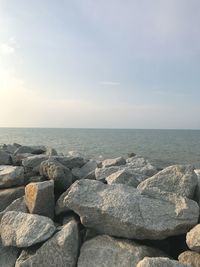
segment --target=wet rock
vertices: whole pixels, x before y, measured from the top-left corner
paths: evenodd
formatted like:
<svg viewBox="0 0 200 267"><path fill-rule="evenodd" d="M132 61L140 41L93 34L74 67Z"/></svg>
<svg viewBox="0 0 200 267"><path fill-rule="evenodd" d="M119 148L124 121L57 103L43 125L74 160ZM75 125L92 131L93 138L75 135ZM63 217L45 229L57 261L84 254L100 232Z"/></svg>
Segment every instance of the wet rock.
<svg viewBox="0 0 200 267"><path fill-rule="evenodd" d="M14 267L19 253L19 249L14 247L5 247L2 245L1 238L0 239L0 266L3 267Z"/></svg>
<svg viewBox="0 0 200 267"><path fill-rule="evenodd" d="M146 195L142 194L136 189L129 186L113 184L114 185L106 185L98 181L90 180L79 180L72 185L64 198L62 195L63 205L67 210L71 209L80 216L82 224L97 231L97 232L130 239L163 239L169 236L178 235L186 232L197 223L199 214L199 208L196 202L193 201L174 194L160 194Z"/></svg>
<svg viewBox="0 0 200 267"><path fill-rule="evenodd" d="M4 150L0 150L0 165L11 165L12 163L12 159L9 153L5 152Z"/></svg>
<svg viewBox="0 0 200 267"><path fill-rule="evenodd" d="M4 189L0 190L0 212L4 210L8 206L15 200L18 198L22 197L25 193L24 187L22 186L20 187L19 187L8 189Z"/></svg>
<svg viewBox="0 0 200 267"><path fill-rule="evenodd" d="M187 251L183 252L183 253L179 255L178 259L180 263L184 264L191 267L200 267L200 254L192 251Z"/></svg>
<svg viewBox="0 0 200 267"><path fill-rule="evenodd" d="M26 204L30 213L44 216L49 217L53 219L54 215L55 200L54 199L54 181L43 181L45 182L29 183L25 188L25 198Z"/></svg>
<svg viewBox="0 0 200 267"><path fill-rule="evenodd" d="M15 166L1 165L0 168L0 188L8 188L10 187L23 185L24 181L24 168L22 167Z"/></svg>
<svg viewBox="0 0 200 267"><path fill-rule="evenodd" d="M56 233L37 250L34 254L30 254L24 251L20 256L17 261L15 267L30 267L34 266L51 267L75 267L77 261L79 249L79 235L78 226L75 221L71 221L62 227L61 230Z"/></svg>
<svg viewBox="0 0 200 267"><path fill-rule="evenodd" d="M189 248L194 251L199 252L200 252L200 224L197 225L188 232L186 236L186 242Z"/></svg>
<svg viewBox="0 0 200 267"><path fill-rule="evenodd" d="M139 183L137 179L134 175L130 173L125 170L122 170L118 171L112 174L106 178L107 183L110 184L124 184L130 186L132 186L136 188L137 187Z"/></svg>
<svg viewBox="0 0 200 267"><path fill-rule="evenodd" d="M174 193L181 195L185 197L192 198L194 197L195 190L197 186L197 177L192 166L186 165L173 165L175 166L170 166L159 172L150 178L146 179L146 180L139 184L138 189L142 191L145 189L145 191L150 190L154 191L154 190L158 189L161 191L169 192Z"/></svg>
<svg viewBox="0 0 200 267"><path fill-rule="evenodd" d="M82 245L80 255L78 261L78 267L91 267L95 266L102 267L106 266L113 267L136 267L138 262L146 256L152 257L159 256L163 256L163 253L157 249L151 248L146 246L140 245L135 242L122 239L118 239L105 235L101 235L87 241Z"/></svg>
<svg viewBox="0 0 200 267"><path fill-rule="evenodd" d="M47 240L55 231L55 227L53 221L47 217L36 215L13 211L8 211L10 212L6 212L2 218L0 226L1 237L3 245L5 246L28 247L40 242Z"/></svg>
<svg viewBox="0 0 200 267"><path fill-rule="evenodd" d="M116 166L125 165L126 164L126 160L122 157L118 157L118 158L111 159L107 159L102 161L102 168L110 167L112 166Z"/></svg>
<svg viewBox="0 0 200 267"><path fill-rule="evenodd" d="M177 261L166 258L158 257L153 258L145 257L143 260L138 263L137 267L189 267L185 265L181 263L180 263Z"/></svg>

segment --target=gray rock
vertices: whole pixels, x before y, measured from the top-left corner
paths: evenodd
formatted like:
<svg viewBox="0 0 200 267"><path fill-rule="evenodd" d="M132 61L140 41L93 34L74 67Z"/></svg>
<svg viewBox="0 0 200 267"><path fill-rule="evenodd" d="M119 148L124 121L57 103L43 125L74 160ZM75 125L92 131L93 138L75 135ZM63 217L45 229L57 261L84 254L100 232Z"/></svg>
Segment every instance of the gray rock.
<svg viewBox="0 0 200 267"><path fill-rule="evenodd" d="M12 159L13 165L19 166L23 165L22 164L23 159L25 159L29 157L32 157L33 155L34 154L27 153L23 153L21 154L13 155L13 154L11 155Z"/></svg>
<svg viewBox="0 0 200 267"><path fill-rule="evenodd" d="M86 162L84 159L85 158L73 156L53 156L55 157L51 157L57 160L59 162L66 167L70 169L77 168L79 168L83 166Z"/></svg>
<svg viewBox="0 0 200 267"><path fill-rule="evenodd" d="M64 200L68 193L70 189L70 188L63 193L61 195L58 199L56 203L55 210L55 214L58 215L62 214L62 213L70 211L71 210L67 208L64 202Z"/></svg>
<svg viewBox="0 0 200 267"><path fill-rule="evenodd" d="M20 145L15 143L13 144L6 144L0 145L0 150L2 150L8 153L9 154L14 154L14 153L19 146L20 148Z"/></svg>
<svg viewBox="0 0 200 267"><path fill-rule="evenodd" d="M19 149L18 147L14 153L15 155L25 153L29 153L37 155L42 154L46 152L46 147L44 146L20 146Z"/></svg>
<svg viewBox="0 0 200 267"><path fill-rule="evenodd" d="M58 155L57 151L53 148L49 147L46 147L46 151L45 154L49 156L57 156Z"/></svg>
<svg viewBox="0 0 200 267"><path fill-rule="evenodd" d="M74 221L70 221L69 223L63 226L59 232L58 232L41 246L35 253L31 255L28 253L22 252L16 263L15 267L33 267L31 266L40 267L38 266L47 267L75 267L77 261L79 249L79 235L77 223Z"/></svg>
<svg viewBox="0 0 200 267"><path fill-rule="evenodd" d="M169 192L178 194L192 199L194 196L195 190L197 186L197 177L192 166L186 165L173 165L175 166L170 166L164 169L156 174L152 177L147 179L141 183L139 184L138 189L142 191L145 190L153 190L158 189L161 191Z"/></svg>
<svg viewBox="0 0 200 267"><path fill-rule="evenodd" d="M19 197L21 198L18 198L11 203L8 207L1 212L0 213L0 223L1 221L1 220L4 214L9 211L17 211L24 212L24 213L28 212L28 210L25 203L24 197Z"/></svg>
<svg viewBox="0 0 200 267"><path fill-rule="evenodd" d="M40 242L47 240L55 231L55 227L53 221L47 217L36 215L13 211L8 211L10 212L6 212L2 218L0 226L1 237L3 245L5 246L28 247Z"/></svg>
<svg viewBox="0 0 200 267"><path fill-rule="evenodd" d="M25 193L24 187L22 186L20 187L19 187L8 189L4 189L0 190L0 212L7 208L7 206L9 206L12 202L18 198L22 197Z"/></svg>
<svg viewBox="0 0 200 267"><path fill-rule="evenodd" d="M165 193L148 195L142 194L136 189L132 187L118 184L106 185L98 181L90 180L79 180L72 185L64 198L63 204L66 208L66 210L71 209L81 217L82 224L87 227L92 228L98 232L130 239L163 239L169 236L178 235L186 232L197 223L199 214L199 208L196 202L180 196Z"/></svg>
<svg viewBox="0 0 200 267"><path fill-rule="evenodd" d="M12 247L5 247L2 245L1 238L0 239L0 266L3 267L14 267L16 261L18 256L19 250L18 248Z"/></svg>
<svg viewBox="0 0 200 267"><path fill-rule="evenodd" d="M95 160L89 160L87 163L80 168L76 168L72 169L72 174L79 179L84 179L86 177L93 171L97 168L97 164Z"/></svg>
<svg viewBox="0 0 200 267"><path fill-rule="evenodd" d="M189 248L194 251L199 252L200 252L200 224L197 225L188 232L186 236L186 242Z"/></svg>
<svg viewBox="0 0 200 267"><path fill-rule="evenodd" d="M118 166L112 166L114 167L102 168L96 168L95 170L95 174L96 180L101 181L105 181L106 178L112 174L122 169Z"/></svg>
<svg viewBox="0 0 200 267"><path fill-rule="evenodd" d="M23 167L13 166L4 165L0 165L0 188L7 188L15 186L19 186L24 184L24 169Z"/></svg>
<svg viewBox="0 0 200 267"><path fill-rule="evenodd" d="M136 188L137 187L139 183L137 179L134 175L130 173L125 170L122 170L118 171L112 174L106 178L107 183L110 184L124 184L130 186L132 186Z"/></svg>
<svg viewBox="0 0 200 267"><path fill-rule="evenodd" d="M34 183L29 183L25 188L25 198L26 204L30 213L44 216L49 217L53 220L54 214L55 201L54 196L54 181L46 181L42 182Z"/></svg>
<svg viewBox="0 0 200 267"><path fill-rule="evenodd" d="M49 157L46 155L33 155L35 156L31 156L26 158L22 160L22 165L23 165L25 169L25 173L30 176L38 175L39 173L40 166L41 162L42 162L48 159Z"/></svg>
<svg viewBox="0 0 200 267"><path fill-rule="evenodd" d="M177 261L166 258L159 257L155 258L152 258L146 257L136 265L138 266L136 267L189 267L185 265L181 263L180 263Z"/></svg>
<svg viewBox="0 0 200 267"><path fill-rule="evenodd" d="M9 153L6 152L2 150L0 150L0 165L11 165L12 163L12 159Z"/></svg>
<svg viewBox="0 0 200 267"><path fill-rule="evenodd" d="M184 264L191 267L200 267L200 254L192 251L187 251L183 252L183 253L179 255L178 259L180 263Z"/></svg>
<svg viewBox="0 0 200 267"><path fill-rule="evenodd" d="M137 263L141 260L146 256L153 257L163 256L163 253L157 249L151 248L146 246L140 245L135 242L122 239L118 239L105 235L101 235L103 236L98 236L94 238L87 241L82 245L80 255L78 261L78 267L91 267L95 266L102 267L106 266L113 267L136 267Z"/></svg>
<svg viewBox="0 0 200 267"><path fill-rule="evenodd" d="M72 183L72 175L70 170L55 159L48 159L50 160L43 161L40 166L40 175L41 175L48 179L53 180L54 180L55 186L55 188L61 191L65 191Z"/></svg>
<svg viewBox="0 0 200 267"><path fill-rule="evenodd" d="M110 159L106 159L102 161L102 168L110 167L112 166L116 166L125 165L126 164L126 160L122 157L117 157L119 158Z"/></svg>
<svg viewBox="0 0 200 267"><path fill-rule="evenodd" d="M197 177L197 186L195 194L195 199L199 205L200 207L200 169L197 169L193 171L196 173Z"/></svg>

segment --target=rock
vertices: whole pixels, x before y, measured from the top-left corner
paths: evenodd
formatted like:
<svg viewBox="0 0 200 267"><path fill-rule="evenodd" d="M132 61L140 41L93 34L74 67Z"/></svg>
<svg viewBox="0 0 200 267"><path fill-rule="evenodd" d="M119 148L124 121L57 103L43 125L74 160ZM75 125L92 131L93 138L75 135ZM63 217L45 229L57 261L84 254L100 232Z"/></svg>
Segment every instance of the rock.
<svg viewBox="0 0 200 267"><path fill-rule="evenodd" d="M195 199L199 205L200 207L200 169L197 169L193 171L196 173L197 177L197 186L195 194Z"/></svg>
<svg viewBox="0 0 200 267"><path fill-rule="evenodd" d="M54 180L55 186L55 188L59 190L60 191L65 191L72 183L72 175L70 170L55 159L48 159L50 160L43 161L40 166L40 175L41 175L48 179L53 180Z"/></svg>
<svg viewBox="0 0 200 267"><path fill-rule="evenodd" d="M95 266L102 267L106 266L113 267L136 267L137 263L141 260L146 256L152 257L157 256L163 256L162 252L156 249L145 246L140 245L132 241L133 242L126 240L122 239L118 239L105 235L101 235L103 236L98 236L94 238L87 241L82 245L80 255L78 261L78 267L91 267Z"/></svg>
<svg viewBox="0 0 200 267"><path fill-rule="evenodd" d="M138 266L136 267L189 267L185 265L181 263L180 263L177 261L162 257L152 258L146 257L136 265Z"/></svg>
<svg viewBox="0 0 200 267"><path fill-rule="evenodd" d="M10 166L6 165L2 165L1 167L0 165L0 188L8 188L10 187L23 185L24 181L24 168L22 167Z"/></svg>
<svg viewBox="0 0 200 267"><path fill-rule="evenodd" d="M61 194L56 203L55 210L55 214L58 215L62 214L62 213L70 211L71 210L67 208L64 202L64 200L68 193L70 189L69 187L68 190L67 190L63 193Z"/></svg>
<svg viewBox="0 0 200 267"><path fill-rule="evenodd" d="M107 183L110 184L124 184L130 186L132 186L136 188L137 187L139 183L137 179L134 175L130 173L125 170L122 170L118 171L112 174L106 178Z"/></svg>
<svg viewBox="0 0 200 267"><path fill-rule="evenodd" d="M188 232L186 236L186 242L189 248L194 251L199 252L200 252L200 224L197 225Z"/></svg>
<svg viewBox="0 0 200 267"><path fill-rule="evenodd" d="M122 157L118 157L118 158L111 159L107 159L102 161L102 168L110 167L112 166L116 166L125 165L126 164L126 160Z"/></svg>
<svg viewBox="0 0 200 267"><path fill-rule="evenodd" d="M173 165L175 166L170 166L164 169L156 174L152 177L147 179L141 183L139 184L138 189L142 191L145 189L146 191L149 190L153 190L158 189L161 191L169 192L178 194L182 196L187 197L192 199L194 196L195 190L197 186L197 178L196 174L195 174L192 166L186 165Z"/></svg>
<svg viewBox="0 0 200 267"><path fill-rule="evenodd" d="M28 247L40 242L47 240L55 231L55 227L53 221L47 217L36 215L13 211L8 211L10 212L6 212L2 218L0 226L1 237L3 245L5 246Z"/></svg>
<svg viewBox="0 0 200 267"><path fill-rule="evenodd" d="M24 213L28 212L28 210L25 203L24 197L19 197L21 198L18 198L11 203L8 207L1 212L0 213L0 223L1 221L1 220L4 214L8 211L17 211L24 212Z"/></svg>
<svg viewBox="0 0 200 267"><path fill-rule="evenodd" d="M56 157L51 157L57 160L59 162L66 167L70 169L76 168L80 168L87 162L83 159L85 158L73 156L54 156Z"/></svg>
<svg viewBox="0 0 200 267"><path fill-rule="evenodd" d="M26 204L30 213L44 216L49 217L53 220L54 214L55 201L54 198L54 181L45 181L43 182L31 183L26 186L25 189L25 198Z"/></svg>
<svg viewBox="0 0 200 267"><path fill-rule="evenodd" d="M32 157L33 155L34 154L26 153L21 153L23 154L12 155L12 159L13 165L19 166L23 165L22 164L23 159L25 159L29 157Z"/></svg>
<svg viewBox="0 0 200 267"><path fill-rule="evenodd" d="M89 160L87 163L80 168L76 168L72 169L72 174L79 179L84 179L86 177L93 171L97 168L97 164L95 160Z"/></svg>
<svg viewBox="0 0 200 267"><path fill-rule="evenodd" d="M53 148L49 147L46 147L46 151L45 154L49 156L57 156L58 155L57 151Z"/></svg>
<svg viewBox="0 0 200 267"><path fill-rule="evenodd" d="M33 155L35 156L31 156L26 158L22 160L22 165L23 165L25 169L25 173L30 176L38 175L39 173L40 166L41 162L42 162L48 159L49 157L46 155Z"/></svg>
<svg viewBox="0 0 200 267"><path fill-rule="evenodd" d="M3 267L14 267L18 256L19 250L18 248L10 247L4 247L2 244L2 243L0 238L0 266Z"/></svg>
<svg viewBox="0 0 200 267"><path fill-rule="evenodd" d="M200 254L192 251L187 251L183 252L183 253L179 255L178 259L180 263L184 264L191 267L200 267Z"/></svg>
<svg viewBox="0 0 200 267"><path fill-rule="evenodd" d="M95 174L96 180L101 181L105 181L106 178L112 174L122 169L118 166L112 166L114 167L104 168L96 168L95 170Z"/></svg>
<svg viewBox="0 0 200 267"><path fill-rule="evenodd" d="M132 152L131 152L127 154L128 158L132 158L132 157L136 156L136 154Z"/></svg>
<svg viewBox="0 0 200 267"><path fill-rule="evenodd" d="M75 267L77 261L79 249L79 235L77 223L75 221L71 221L62 227L60 231L55 234L38 249L35 254L29 255L28 253L22 252L16 263L15 267L33 267L31 266L40 267L38 266L47 267Z"/></svg>
<svg viewBox="0 0 200 267"><path fill-rule="evenodd" d="M6 152L2 150L0 150L0 165L11 165L12 163L12 159L9 153Z"/></svg>
<svg viewBox="0 0 200 267"><path fill-rule="evenodd" d="M24 188L22 185L21 187L19 187L8 189L4 189L0 190L0 212L4 210L8 206L15 200L18 198L22 197L24 194L25 193Z"/></svg>
<svg viewBox="0 0 200 267"><path fill-rule="evenodd" d="M199 208L196 202L193 201L174 194L169 194L165 193L148 195L142 194L136 189L132 187L118 184L106 185L98 181L90 180L79 180L74 183L67 192L63 202L63 207L65 206L67 210L71 209L80 216L81 221L84 226L91 228L100 233L131 239L164 239L169 236L178 235L186 232L197 223L199 214Z"/></svg>
<svg viewBox="0 0 200 267"><path fill-rule="evenodd" d="M14 155L25 153L28 153L37 155L42 154L46 152L46 150L45 146L20 146L19 149L18 147L14 153Z"/></svg>

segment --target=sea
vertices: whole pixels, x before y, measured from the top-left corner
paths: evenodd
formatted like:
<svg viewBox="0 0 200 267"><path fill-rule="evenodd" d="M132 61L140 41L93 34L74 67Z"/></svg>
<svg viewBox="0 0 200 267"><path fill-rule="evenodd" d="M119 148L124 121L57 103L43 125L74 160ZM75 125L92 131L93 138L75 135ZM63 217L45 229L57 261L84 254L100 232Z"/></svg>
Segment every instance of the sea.
<svg viewBox="0 0 200 267"><path fill-rule="evenodd" d="M8 144L17 143L25 145L46 145L54 148L59 152L66 154L70 151L75 151L79 152L85 156L90 158L101 159L122 156L126 157L128 153L134 153L142 156L150 160L155 165L160 168L162 168L174 164L191 164L200 169L200 130L164 130L154 129L150 130L142 129L80 129L58 128L0 128L0 144Z"/></svg>

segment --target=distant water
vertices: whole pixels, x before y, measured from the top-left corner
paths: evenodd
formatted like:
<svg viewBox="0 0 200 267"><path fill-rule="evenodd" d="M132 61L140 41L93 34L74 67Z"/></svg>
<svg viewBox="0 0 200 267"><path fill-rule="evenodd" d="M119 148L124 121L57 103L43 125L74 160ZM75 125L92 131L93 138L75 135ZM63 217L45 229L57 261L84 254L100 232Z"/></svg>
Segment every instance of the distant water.
<svg viewBox="0 0 200 267"><path fill-rule="evenodd" d="M146 130L124 129L50 129L28 128L0 128L0 143L14 143L14 142L27 145L38 145L42 144L54 147L60 152L65 152L73 150L78 151L90 157L97 158L101 157L106 158L116 157L121 155L126 156L130 151L143 156L149 158L151 162L161 167L176 163L189 164L193 164L199 168L200 166L200 130Z"/></svg>

